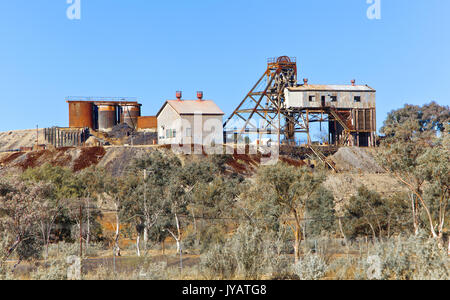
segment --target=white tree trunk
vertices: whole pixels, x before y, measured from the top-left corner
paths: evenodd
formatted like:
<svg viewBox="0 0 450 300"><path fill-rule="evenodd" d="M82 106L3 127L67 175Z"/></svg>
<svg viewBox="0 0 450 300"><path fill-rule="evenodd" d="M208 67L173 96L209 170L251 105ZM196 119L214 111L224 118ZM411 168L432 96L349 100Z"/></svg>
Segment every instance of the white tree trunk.
<svg viewBox="0 0 450 300"><path fill-rule="evenodd" d="M177 253L180 253L180 248L181 250L180 245L180 240L178 239L176 239Z"/></svg>
<svg viewBox="0 0 450 300"><path fill-rule="evenodd" d="M146 226L145 225L143 236L144 244L147 245L148 239L148 232L147 223Z"/></svg>
<svg viewBox="0 0 450 300"><path fill-rule="evenodd" d="M115 204L116 210L116 223L115 240L115 251L117 256L120 256L119 237L120 233L120 222L119 217L118 206L119 205Z"/></svg>
<svg viewBox="0 0 450 300"><path fill-rule="evenodd" d="M141 257L139 256L141 256L140 251L140 245L139 247L140 241L140 233L139 235L138 233L136 242L137 256Z"/></svg>

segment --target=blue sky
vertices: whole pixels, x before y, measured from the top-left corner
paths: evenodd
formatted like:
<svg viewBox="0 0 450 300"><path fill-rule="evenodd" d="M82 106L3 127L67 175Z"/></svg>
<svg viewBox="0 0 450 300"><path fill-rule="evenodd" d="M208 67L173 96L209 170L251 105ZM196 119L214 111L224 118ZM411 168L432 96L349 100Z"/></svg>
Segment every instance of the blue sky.
<svg viewBox="0 0 450 300"><path fill-rule="evenodd" d="M195 97L196 90L203 90L206 98L215 100L228 116L264 71L267 58L282 55L297 57L300 79L307 77L310 83L335 84L349 84L354 77L361 84L367 84L377 89L377 115L379 128L389 110L401 107L404 103L421 104L434 100L441 104L450 104L450 0L381 0L381 20L369 20L365 14L369 5L365 0L298 0L294 1L238 0L179 0L163 1L141 0L81 0L81 20L69 20L66 15L67 0L0 0L0 99L1 105L0 131L54 126L68 126L66 96L136 96L143 105L143 115L154 115L166 99L173 98L176 90L182 90L186 99Z"/></svg>

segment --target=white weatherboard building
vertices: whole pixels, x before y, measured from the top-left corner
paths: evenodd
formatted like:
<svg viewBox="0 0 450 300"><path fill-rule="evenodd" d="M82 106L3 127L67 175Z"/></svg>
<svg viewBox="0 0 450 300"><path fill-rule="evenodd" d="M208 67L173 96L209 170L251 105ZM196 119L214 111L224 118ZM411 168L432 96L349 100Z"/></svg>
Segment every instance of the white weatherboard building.
<svg viewBox="0 0 450 300"><path fill-rule="evenodd" d="M210 146L214 144L216 145L223 144L223 112L213 101L200 99L196 100L170 100L166 101L160 110L157 115L158 131L158 144L198 144Z"/></svg>

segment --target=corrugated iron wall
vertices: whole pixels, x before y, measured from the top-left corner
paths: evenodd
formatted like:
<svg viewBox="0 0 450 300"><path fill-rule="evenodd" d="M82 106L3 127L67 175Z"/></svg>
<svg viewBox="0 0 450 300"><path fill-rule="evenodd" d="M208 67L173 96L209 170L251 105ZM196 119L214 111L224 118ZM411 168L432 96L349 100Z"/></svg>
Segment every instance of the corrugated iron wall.
<svg viewBox="0 0 450 300"><path fill-rule="evenodd" d="M57 148L60 147L74 147L83 146L86 141L90 135L89 128L68 128L53 127L49 128L45 128L44 133L45 139L47 143L52 145Z"/></svg>
<svg viewBox="0 0 450 300"><path fill-rule="evenodd" d="M156 116L147 116L143 117L138 117L137 122L137 128L140 129L157 129L157 120Z"/></svg>

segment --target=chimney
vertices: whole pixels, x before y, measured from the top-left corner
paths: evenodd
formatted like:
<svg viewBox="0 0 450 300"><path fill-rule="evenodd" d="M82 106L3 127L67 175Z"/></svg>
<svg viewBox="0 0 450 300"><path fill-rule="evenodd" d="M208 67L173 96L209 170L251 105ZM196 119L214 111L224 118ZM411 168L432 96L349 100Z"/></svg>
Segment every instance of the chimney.
<svg viewBox="0 0 450 300"><path fill-rule="evenodd" d="M176 94L176 98L181 101L182 95L182 91L177 91Z"/></svg>
<svg viewBox="0 0 450 300"><path fill-rule="evenodd" d="M356 80L354 79L351 81L353 87L354 85L355 87Z"/></svg>
<svg viewBox="0 0 450 300"><path fill-rule="evenodd" d="M304 85L308 85L308 80L309 79L305 78L302 80L304 81Z"/></svg>
<svg viewBox="0 0 450 300"><path fill-rule="evenodd" d="M199 100L203 100L203 92L202 91L198 91L197 94L198 101Z"/></svg>

